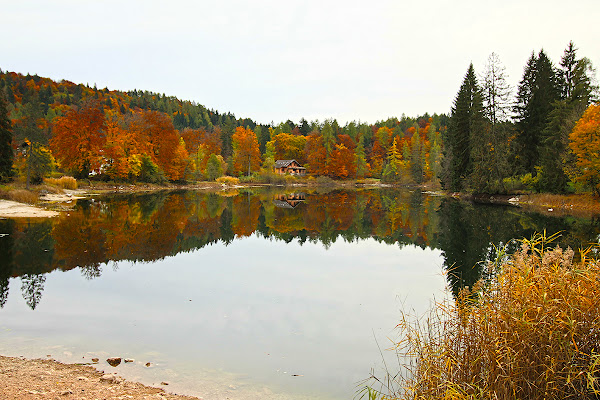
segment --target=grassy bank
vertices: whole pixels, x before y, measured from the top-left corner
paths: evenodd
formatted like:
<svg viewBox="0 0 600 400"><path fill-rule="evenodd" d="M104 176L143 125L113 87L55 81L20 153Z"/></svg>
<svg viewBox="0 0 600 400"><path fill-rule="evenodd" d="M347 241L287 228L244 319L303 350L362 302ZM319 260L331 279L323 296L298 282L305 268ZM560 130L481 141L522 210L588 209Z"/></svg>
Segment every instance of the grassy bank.
<svg viewBox="0 0 600 400"><path fill-rule="evenodd" d="M401 338L394 346L401 360L411 360L399 374L374 381L364 391L365 397L392 399L597 399L600 392L600 300L598 293L600 281L600 263L591 257L592 249L585 250L575 257L571 249L551 248L551 239L539 234L530 240L523 240L520 249L510 257L505 255L487 266L487 276L474 287L464 289L457 299L437 303L425 318L404 317L398 326Z"/></svg>

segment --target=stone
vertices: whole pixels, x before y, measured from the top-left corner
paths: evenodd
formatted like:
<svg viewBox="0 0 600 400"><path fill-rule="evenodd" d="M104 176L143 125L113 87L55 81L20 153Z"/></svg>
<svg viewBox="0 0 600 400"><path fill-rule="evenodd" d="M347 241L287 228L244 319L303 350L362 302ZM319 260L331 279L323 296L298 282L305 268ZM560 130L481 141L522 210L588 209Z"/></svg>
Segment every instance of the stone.
<svg viewBox="0 0 600 400"><path fill-rule="evenodd" d="M70 390L64 390L66 391L62 391L61 394L62 396L66 396L74 393Z"/></svg>
<svg viewBox="0 0 600 400"><path fill-rule="evenodd" d="M161 385L165 385L165 386L170 384L167 382L163 382L165 381L161 382Z"/></svg>
<svg viewBox="0 0 600 400"><path fill-rule="evenodd" d="M116 367L117 366L121 363L122 359L119 357L111 357L106 360L108 364L112 366L112 367Z"/></svg>
<svg viewBox="0 0 600 400"><path fill-rule="evenodd" d="M125 363L130 363L134 362L134 359L129 358L127 358L125 359L124 360Z"/></svg>
<svg viewBox="0 0 600 400"><path fill-rule="evenodd" d="M100 382L104 382L117 384L122 382L124 380L120 377L115 375L110 374L106 374L100 377Z"/></svg>
<svg viewBox="0 0 600 400"><path fill-rule="evenodd" d="M97 363L99 362L99 358L92 358L92 362Z"/></svg>

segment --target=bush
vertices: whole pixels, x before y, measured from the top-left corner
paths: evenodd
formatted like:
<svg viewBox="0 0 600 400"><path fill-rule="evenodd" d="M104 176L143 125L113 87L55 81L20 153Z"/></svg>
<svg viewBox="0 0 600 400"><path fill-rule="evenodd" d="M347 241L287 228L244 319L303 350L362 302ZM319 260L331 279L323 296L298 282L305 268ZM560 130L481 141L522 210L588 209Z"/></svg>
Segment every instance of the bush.
<svg viewBox="0 0 600 400"><path fill-rule="evenodd" d="M319 176L315 179L314 183L320 186L333 186L335 185L335 181L329 177L327 176Z"/></svg>
<svg viewBox="0 0 600 400"><path fill-rule="evenodd" d="M38 194L32 191L20 189L16 189L8 192L8 198L13 201L22 202L20 203L36 204L39 198Z"/></svg>
<svg viewBox="0 0 600 400"><path fill-rule="evenodd" d="M600 279L600 261L588 258L591 250L581 251L581 261L573 262L574 253L571 249L549 248L549 242L553 239L537 234L530 240L522 240L520 249L510 256L501 250L498 260L486 264L488 279L479 281L472 289L464 288L457 299L436 304L428 318L415 320L405 316L399 325L402 339L395 345L399 356L412 359L406 370L390 379L395 385L390 398L413 399L597 399L600 392L600 303L598 299L598 283ZM372 396L375 390L368 386L364 392Z"/></svg>
<svg viewBox="0 0 600 400"><path fill-rule="evenodd" d="M63 177L57 179L55 178L48 178L44 179L45 184L56 186L61 188L66 189L74 190L78 188L77 180L75 178L68 176L61 176Z"/></svg>
<svg viewBox="0 0 600 400"><path fill-rule="evenodd" d="M239 179L235 177L227 176L222 176L218 178L217 177L216 182L219 183L226 185L238 185L239 183Z"/></svg>

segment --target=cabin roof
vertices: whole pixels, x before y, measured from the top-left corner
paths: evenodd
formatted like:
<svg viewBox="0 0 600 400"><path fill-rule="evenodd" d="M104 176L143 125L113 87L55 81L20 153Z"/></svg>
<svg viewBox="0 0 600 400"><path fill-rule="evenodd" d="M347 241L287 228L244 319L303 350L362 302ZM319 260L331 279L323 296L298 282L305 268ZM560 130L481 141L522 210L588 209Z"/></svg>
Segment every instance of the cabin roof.
<svg viewBox="0 0 600 400"><path fill-rule="evenodd" d="M303 168L297 161L292 159L293 160L276 160L275 163L275 168L278 168L287 167L294 162L295 162L298 164L299 168Z"/></svg>

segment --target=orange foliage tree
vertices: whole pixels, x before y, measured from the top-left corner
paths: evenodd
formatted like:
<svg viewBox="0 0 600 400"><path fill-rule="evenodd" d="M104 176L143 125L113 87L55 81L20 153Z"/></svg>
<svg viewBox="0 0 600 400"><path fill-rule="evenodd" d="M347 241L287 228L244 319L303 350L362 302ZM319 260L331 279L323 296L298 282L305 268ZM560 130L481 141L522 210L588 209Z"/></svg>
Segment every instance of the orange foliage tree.
<svg viewBox="0 0 600 400"><path fill-rule="evenodd" d="M354 149L356 146L350 136L346 135L338 135L338 142L335 147L331 152L329 161L327 167L328 174L329 176L341 179L354 178L356 175L356 162L354 154Z"/></svg>
<svg viewBox="0 0 600 400"><path fill-rule="evenodd" d="M307 169L310 174L317 175L326 175L326 150L324 144L322 135L317 131L313 131L307 138L304 154L306 155Z"/></svg>
<svg viewBox="0 0 600 400"><path fill-rule="evenodd" d="M96 102L89 101L83 103L80 108L71 108L62 116L56 118L52 128L53 136L50 142L50 146L61 167L72 171L81 176L87 177L90 172L99 173L104 162L103 153L106 141L105 122L104 112Z"/></svg>
<svg viewBox="0 0 600 400"><path fill-rule="evenodd" d="M590 186L597 195L600 195L600 104L592 104L587 109L570 134L570 147L576 158L576 163L581 173L575 179Z"/></svg>
<svg viewBox="0 0 600 400"><path fill-rule="evenodd" d="M233 149L233 173L240 175L247 172L248 173L259 170L261 161L258 141L255 133L250 128L237 127L232 137Z"/></svg>

